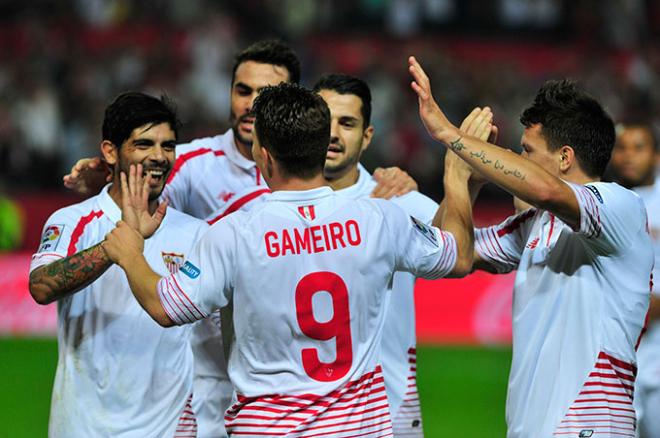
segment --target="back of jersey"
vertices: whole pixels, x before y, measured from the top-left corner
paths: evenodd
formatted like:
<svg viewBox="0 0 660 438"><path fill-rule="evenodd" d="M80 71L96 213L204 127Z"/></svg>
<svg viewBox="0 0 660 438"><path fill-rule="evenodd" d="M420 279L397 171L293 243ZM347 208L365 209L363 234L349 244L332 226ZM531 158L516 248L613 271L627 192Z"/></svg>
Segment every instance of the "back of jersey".
<svg viewBox="0 0 660 438"><path fill-rule="evenodd" d="M282 414L300 415L300 408L311 412L306 417L314 422L312 430L303 422L296 429L336 436L342 431L350 434L370 432L377 436L388 433L391 429L387 399L379 362L380 344L388 287L395 264L395 258L381 212L371 203L355 203L332 196L319 197L309 192L290 194L279 192L245 224L236 252L241 259L234 292L234 324L237 342L236 349L230 356L229 372L240 396L240 414L226 423L229 429L246 415L258 414L279 419ZM263 420L263 425L269 428L273 421Z"/></svg>
<svg viewBox="0 0 660 438"><path fill-rule="evenodd" d="M179 274L179 286L203 312L232 302L236 341L230 354L229 374L238 394L238 403L228 410L226 417L227 431L239 435L336 436L391 436L391 420L379 361L382 330L393 271L406 270L428 278L442 277L454 267L456 247L452 236L413 220L394 204L369 199L354 201L336 197L328 187L301 192L276 192L265 202L248 213L237 213L219 222L202 239L201 249L191 259L192 269L200 278L211 269L200 287L193 286L194 281ZM216 301L221 289L225 296Z"/></svg>

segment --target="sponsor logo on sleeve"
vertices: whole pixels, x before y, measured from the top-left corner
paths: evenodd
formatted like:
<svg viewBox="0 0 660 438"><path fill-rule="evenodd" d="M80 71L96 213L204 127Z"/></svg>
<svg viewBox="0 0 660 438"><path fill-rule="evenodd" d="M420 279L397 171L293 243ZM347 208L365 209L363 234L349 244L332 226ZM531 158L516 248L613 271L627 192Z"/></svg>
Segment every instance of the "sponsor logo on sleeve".
<svg viewBox="0 0 660 438"><path fill-rule="evenodd" d="M414 217L410 215L412 222L415 229L420 233L435 246L439 246L437 238L433 228L423 223Z"/></svg>
<svg viewBox="0 0 660 438"><path fill-rule="evenodd" d="M591 191L601 204L605 203L604 202L602 197L597 188L591 185L585 185L585 187Z"/></svg>
<svg viewBox="0 0 660 438"><path fill-rule="evenodd" d="M40 246L37 252L50 251L55 251L61 238L65 225L60 224L50 225L45 229L41 239Z"/></svg>
<svg viewBox="0 0 660 438"><path fill-rule="evenodd" d="M578 437L581 438L585 438L592 437L594 432L593 430L581 430L579 433Z"/></svg>
<svg viewBox="0 0 660 438"><path fill-rule="evenodd" d="M200 276L201 270L189 261L187 261L180 267L180 271L187 276L192 279L195 279Z"/></svg>
<svg viewBox="0 0 660 438"><path fill-rule="evenodd" d="M171 252L161 252L163 260L169 272L173 274L177 272L183 264L185 258L184 254L182 254Z"/></svg>

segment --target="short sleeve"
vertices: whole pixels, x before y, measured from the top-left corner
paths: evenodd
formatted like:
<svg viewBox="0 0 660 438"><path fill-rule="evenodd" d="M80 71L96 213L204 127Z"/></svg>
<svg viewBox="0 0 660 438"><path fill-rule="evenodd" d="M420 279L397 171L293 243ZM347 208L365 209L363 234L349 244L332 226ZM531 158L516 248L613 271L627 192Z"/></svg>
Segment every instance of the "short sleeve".
<svg viewBox="0 0 660 438"><path fill-rule="evenodd" d="M430 279L434 279L443 277L450 273L454 267L456 261L457 251L456 243L452 234L442 231L435 227L429 226L414 217L409 215L395 204L381 204L386 217L386 223L393 238L393 248L395 255L395 270L409 272L418 277Z"/></svg>
<svg viewBox="0 0 660 438"><path fill-rule="evenodd" d="M579 229L573 230L584 236L588 242L604 251L611 252L619 252L629 247L633 241L634 236L646 225L647 220L645 207L641 198L633 192L613 183L597 183L582 185L569 183L579 204L580 216Z"/></svg>
<svg viewBox="0 0 660 438"><path fill-rule="evenodd" d="M194 322L205 318L215 310L226 306L230 300L235 269L235 223L228 218L210 227L201 237L195 245L190 256L177 272L161 279L158 284L158 292L161 304L172 321L178 325Z"/></svg>
<svg viewBox="0 0 660 438"><path fill-rule="evenodd" d="M495 268L498 273L507 273L517 268L527 239L525 233L525 224L533 218L536 214L538 210L532 208L508 218L503 222L497 225L475 230L475 250L480 257L487 263Z"/></svg>
<svg viewBox="0 0 660 438"><path fill-rule="evenodd" d="M40 267L69 256L69 248L72 243L72 238L75 230L77 217L65 209L61 209L52 214L45 223L42 232L39 246L36 252L32 255L30 267L30 272Z"/></svg>

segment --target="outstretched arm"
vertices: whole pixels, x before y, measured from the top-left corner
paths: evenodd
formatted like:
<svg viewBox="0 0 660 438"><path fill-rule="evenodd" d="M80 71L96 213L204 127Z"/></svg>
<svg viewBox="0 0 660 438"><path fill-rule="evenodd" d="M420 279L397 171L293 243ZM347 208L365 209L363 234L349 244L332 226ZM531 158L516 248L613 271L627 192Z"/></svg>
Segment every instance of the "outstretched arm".
<svg viewBox="0 0 660 438"><path fill-rule="evenodd" d="M112 263L99 243L87 249L40 267L31 272L29 278L29 290L34 300L38 303L43 305L51 303L59 299L83 289L94 281L108 269Z"/></svg>
<svg viewBox="0 0 660 438"><path fill-rule="evenodd" d="M450 122L435 101L431 93L430 81L421 66L414 57L409 57L409 70L415 80L410 84L418 96L420 115L430 135L453 151L487 179L496 184L515 196L532 205L551 212L576 229L579 225L580 214L578 202L571 188L557 177L544 170L541 166L527 159L474 137L465 135Z"/></svg>

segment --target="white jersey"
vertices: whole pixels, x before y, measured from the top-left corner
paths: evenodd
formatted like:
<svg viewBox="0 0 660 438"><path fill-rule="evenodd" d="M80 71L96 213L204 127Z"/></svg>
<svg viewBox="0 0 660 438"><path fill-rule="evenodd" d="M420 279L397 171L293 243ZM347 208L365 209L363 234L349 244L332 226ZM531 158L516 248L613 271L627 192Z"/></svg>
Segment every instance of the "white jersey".
<svg viewBox="0 0 660 438"><path fill-rule="evenodd" d="M53 389L49 427L49 437L153 437L194 436L196 427L194 414L190 410L193 360L189 342L190 327L162 328L136 302L122 269L114 264L87 288L58 300L58 364ZM101 242L121 218L121 211L109 195L107 185L100 194L81 203L58 210L47 221L39 250L32 258L31 270L74 254ZM193 244L208 227L205 223L170 208L161 226L151 238L146 240L144 254L151 267L162 276L174 271L190 254Z"/></svg>
<svg viewBox="0 0 660 438"><path fill-rule="evenodd" d="M190 323L205 317L217 308L233 304L235 339L229 361L229 374L236 390L238 402L225 415L227 432L239 435L334 436L390 436L392 431L389 409L381 371L381 339L388 299L386 293L394 270L405 270L427 278L439 278L452 270L456 256L456 245L452 236L414 220L392 203L378 200L351 201L335 195L328 187L301 192L278 191L248 213L238 212L218 222L203 237L179 273L161 279L158 289L162 305L176 324Z"/></svg>
<svg viewBox="0 0 660 438"><path fill-rule="evenodd" d="M421 411L416 382L416 336L414 292L415 278L411 273L400 272L395 274L392 285L392 294L385 321L382 342L382 359L383 373L392 416L394 436L405 436L422 435ZM407 213L430 226L439 205L419 192L410 192L405 195L390 199ZM358 181L353 185L334 193L353 199L368 198L377 184L366 169L359 163L358 168L359 174Z"/></svg>
<svg viewBox="0 0 660 438"><path fill-rule="evenodd" d="M177 157L163 195L174 207L193 216L213 223L225 216L240 209L246 210L259 201L262 195L270 192L254 162L241 155L235 145L233 131L229 129L225 134L195 140L190 143L176 146ZM195 387L193 405L198 417L198 434L200 438L217 438L225 436L222 416L231 403L232 389L227 374L223 343L217 315L194 325L191 343L195 359L194 373Z"/></svg>
<svg viewBox="0 0 660 438"><path fill-rule="evenodd" d="M242 156L236 147L232 129L223 134L213 137L198 139L186 144L177 145L176 150L177 157L162 195L172 206L181 211L212 223L224 216L240 209L261 195L270 191L266 185L255 162Z"/></svg>
<svg viewBox="0 0 660 438"><path fill-rule="evenodd" d="M508 388L507 409L508 438L566 436L602 438L607 437L634 436L636 423L632 400L636 370L635 349L642 330L649 303L649 279L653 262L653 248L646 227L646 213L642 200L632 192L614 183L590 183L584 186L571 184L580 208L580 230L574 231L549 212L532 209L512 217L498 226L477 230L475 234L475 247L481 257L503 273L518 268L513 293L513 356Z"/></svg>
<svg viewBox="0 0 660 438"><path fill-rule="evenodd" d="M660 434L660 419L658 419L658 402L660 395L660 321L650 322L640 344L637 355L639 369L636 387L635 405L639 419L639 426L644 437L652 437ZM653 288L652 292L656 297L660 297L660 179L651 186L637 187L633 189L643 200L647 208L649 230L654 243L655 263L653 271Z"/></svg>

